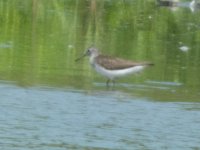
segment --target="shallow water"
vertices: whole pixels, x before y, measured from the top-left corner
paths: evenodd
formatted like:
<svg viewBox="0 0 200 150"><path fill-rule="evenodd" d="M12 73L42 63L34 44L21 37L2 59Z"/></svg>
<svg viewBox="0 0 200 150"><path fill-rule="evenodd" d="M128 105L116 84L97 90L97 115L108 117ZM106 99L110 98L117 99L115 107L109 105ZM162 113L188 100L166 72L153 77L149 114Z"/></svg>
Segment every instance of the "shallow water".
<svg viewBox="0 0 200 150"><path fill-rule="evenodd" d="M0 91L1 98L0 105L0 123L0 144L2 149L10 150L21 149L55 150L68 149L125 149L129 150L136 149L149 149L153 150L158 149L193 149L195 150L200 148L200 123L199 119L200 111L200 104L193 102L157 102L142 97L132 96L116 90L102 91L92 91L68 89L60 89L43 87L23 88L8 84L0 84Z"/></svg>
<svg viewBox="0 0 200 150"><path fill-rule="evenodd" d="M131 150L135 149L142 150L158 150L165 149L200 150L200 123L199 119L200 105L200 55L199 51L200 43L200 16L198 7L193 11L188 7L159 7L154 0L61 0L57 1L51 0L14 0L0 0L0 7L0 128L0 150L25 150L29 149L40 150L83 149L87 150L94 149ZM89 64L88 59L83 59L78 62L74 61L91 45L95 45L103 54L111 55L134 61L147 61L156 64L140 74L117 80L114 87L106 88L105 79L94 71Z"/></svg>

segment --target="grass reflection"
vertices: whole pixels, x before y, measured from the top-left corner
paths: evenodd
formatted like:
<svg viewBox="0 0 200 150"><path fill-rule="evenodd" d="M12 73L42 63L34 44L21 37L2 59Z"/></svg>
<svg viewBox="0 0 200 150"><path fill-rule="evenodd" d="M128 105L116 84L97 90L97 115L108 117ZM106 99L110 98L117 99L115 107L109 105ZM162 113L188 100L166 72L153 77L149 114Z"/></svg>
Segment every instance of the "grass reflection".
<svg viewBox="0 0 200 150"><path fill-rule="evenodd" d="M0 1L0 17L1 21L0 36L0 80L17 81L20 85L27 86L38 84L44 84L52 86L60 86L93 87L93 80L97 81L104 82L104 79L95 74L90 68L86 59L78 63L74 61L85 49L93 44L98 47L104 53L135 60L148 60L153 61L156 65L153 69L147 71L139 78L132 77L122 80L122 82L134 83L143 82L147 80L158 81L165 81L182 83L187 90L199 91L199 73L200 55L199 57L200 37L199 27L200 19L198 13L192 13L185 8L175 12L164 8L158 8L153 0L143 0L137 1L91 0L87 1L81 0L59 0L61 1L45 0L41 1L35 0L29 0L25 1L17 0ZM178 48L182 46L186 46L190 49L184 52Z"/></svg>

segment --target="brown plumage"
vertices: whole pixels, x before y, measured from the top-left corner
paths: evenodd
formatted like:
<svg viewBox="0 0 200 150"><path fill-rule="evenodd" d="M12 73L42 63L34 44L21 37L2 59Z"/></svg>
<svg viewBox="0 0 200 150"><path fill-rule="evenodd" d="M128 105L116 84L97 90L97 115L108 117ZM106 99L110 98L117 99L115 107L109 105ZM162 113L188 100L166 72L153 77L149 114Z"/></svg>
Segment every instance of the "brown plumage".
<svg viewBox="0 0 200 150"><path fill-rule="evenodd" d="M77 61L86 56L89 56L90 58L90 63L97 72L104 76L108 78L106 85L109 86L109 82L112 81L114 87L115 81L115 79L126 75L133 74L139 72L144 68L147 66L153 65L153 63L147 62L135 62L128 60L123 59L110 56L103 55L99 53L98 49L91 47L80 57L75 60Z"/></svg>
<svg viewBox="0 0 200 150"><path fill-rule="evenodd" d="M149 66L154 64L147 62L135 62L127 60L125 60L123 59L110 56L102 55L98 55L96 58L96 62L100 65L107 69L111 70L115 70L124 69L136 66Z"/></svg>

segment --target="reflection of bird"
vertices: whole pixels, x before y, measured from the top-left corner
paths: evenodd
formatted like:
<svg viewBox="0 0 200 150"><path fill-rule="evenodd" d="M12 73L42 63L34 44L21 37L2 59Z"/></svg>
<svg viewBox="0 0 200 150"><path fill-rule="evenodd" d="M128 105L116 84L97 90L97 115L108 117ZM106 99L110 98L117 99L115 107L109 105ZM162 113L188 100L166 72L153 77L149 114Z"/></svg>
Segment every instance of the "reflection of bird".
<svg viewBox="0 0 200 150"><path fill-rule="evenodd" d="M198 2L196 1L198 0L193 0L189 2L180 2L177 0L157 0L158 7L159 6L161 6L173 8L179 8L177 7L182 8L190 8L192 12L193 12L198 9L200 9L200 3Z"/></svg>
<svg viewBox="0 0 200 150"><path fill-rule="evenodd" d="M200 9L200 3L197 2L197 0L192 0L189 4L190 9L193 11L197 10L195 9Z"/></svg>
<svg viewBox="0 0 200 150"><path fill-rule="evenodd" d="M193 7L195 6L197 2L195 1L197 0L193 0L190 2L190 6Z"/></svg>
<svg viewBox="0 0 200 150"><path fill-rule="evenodd" d="M194 11L196 3L196 0L192 0L189 4L190 9L193 11Z"/></svg>
<svg viewBox="0 0 200 150"><path fill-rule="evenodd" d="M97 49L92 47L93 48L89 48L80 58L76 59L76 61L80 60L81 58L85 56L89 56L90 63L93 68L99 73L104 76L108 78L107 82L107 86L109 86L109 82L112 81L114 86L114 83L116 78L131 74L137 73L143 70L144 68L154 64L147 62L135 62L119 58L103 55L101 55Z"/></svg>
<svg viewBox="0 0 200 150"><path fill-rule="evenodd" d="M178 2L178 0L173 0L175 1L171 0L157 0L158 5L161 6L172 7L177 6Z"/></svg>

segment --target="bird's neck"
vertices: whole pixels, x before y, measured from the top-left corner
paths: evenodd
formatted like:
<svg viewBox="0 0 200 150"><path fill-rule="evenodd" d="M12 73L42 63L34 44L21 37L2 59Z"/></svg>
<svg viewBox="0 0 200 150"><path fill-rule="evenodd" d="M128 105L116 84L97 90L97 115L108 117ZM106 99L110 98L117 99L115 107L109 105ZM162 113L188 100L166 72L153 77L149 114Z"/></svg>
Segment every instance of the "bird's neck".
<svg viewBox="0 0 200 150"><path fill-rule="evenodd" d="M95 65L95 58L99 55L94 55L90 56L89 60L91 65L94 67Z"/></svg>

